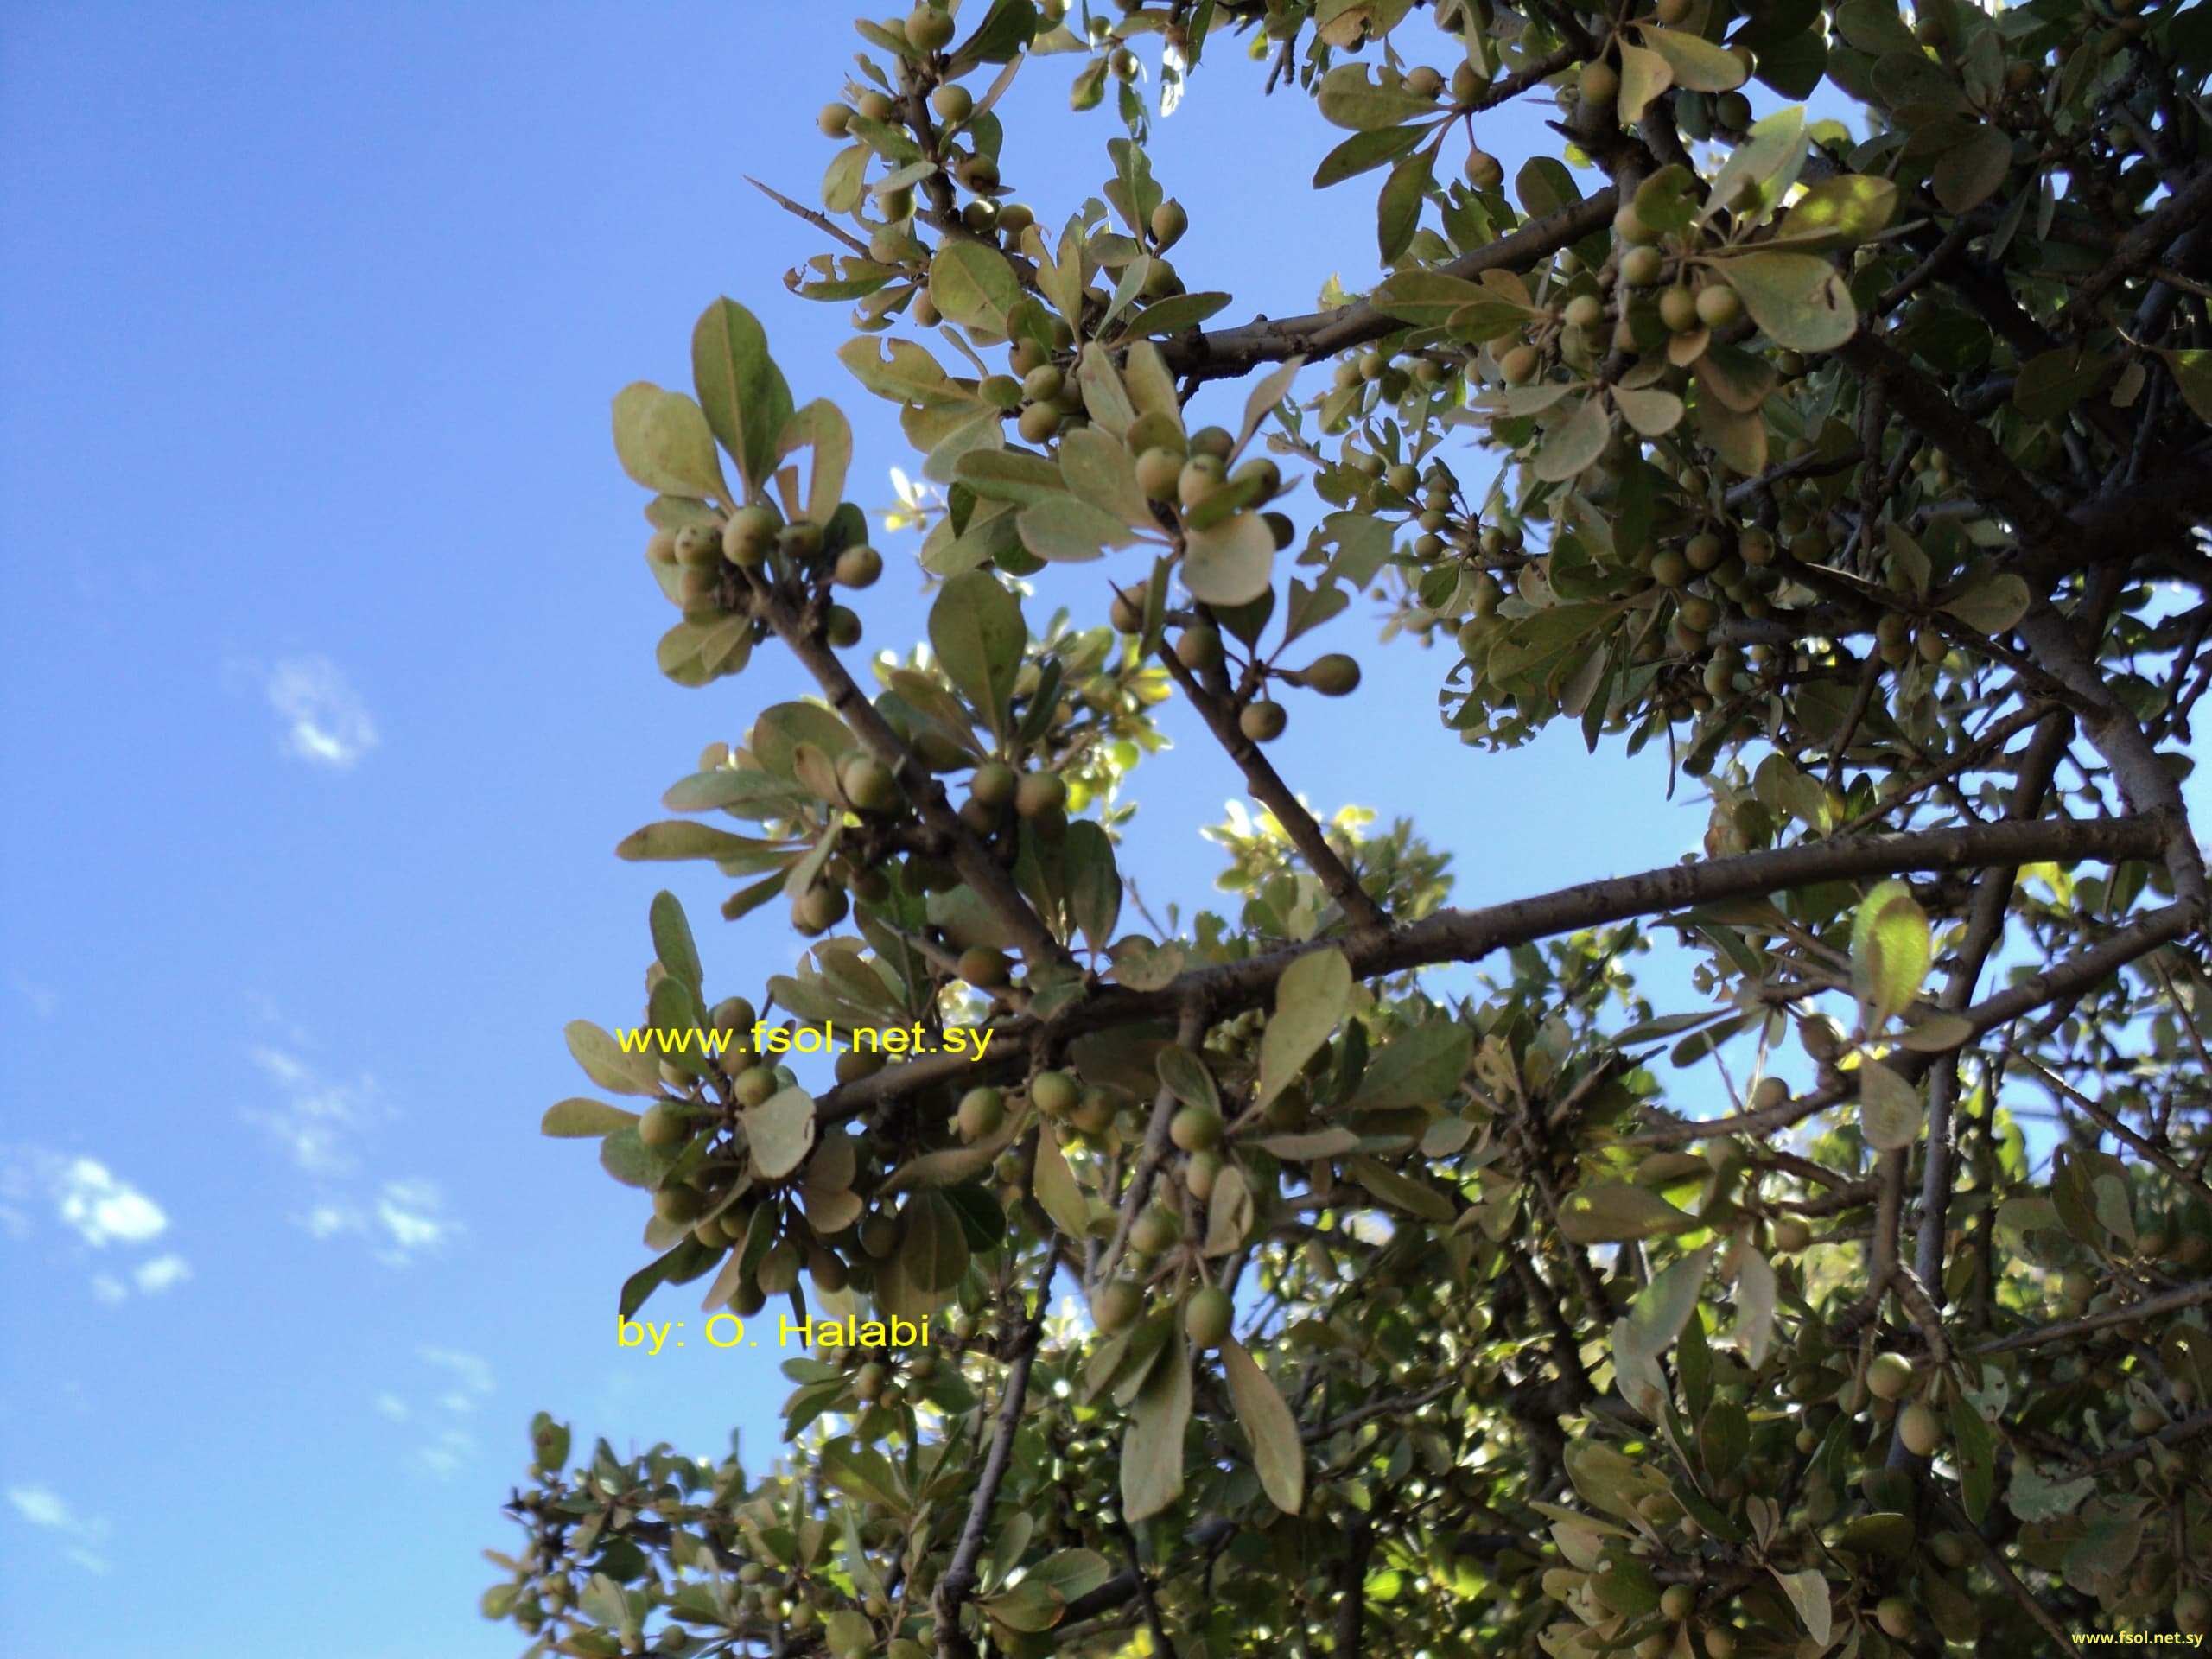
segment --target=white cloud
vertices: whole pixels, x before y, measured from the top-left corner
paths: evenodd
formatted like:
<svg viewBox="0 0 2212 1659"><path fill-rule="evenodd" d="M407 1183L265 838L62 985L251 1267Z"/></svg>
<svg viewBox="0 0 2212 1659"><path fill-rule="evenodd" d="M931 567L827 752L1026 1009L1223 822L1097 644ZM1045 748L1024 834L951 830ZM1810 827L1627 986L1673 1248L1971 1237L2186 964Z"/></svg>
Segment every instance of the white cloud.
<svg viewBox="0 0 2212 1659"><path fill-rule="evenodd" d="M142 1192L115 1177L101 1162L81 1155L62 1163L53 1179L53 1191L60 1219L79 1232L89 1243L102 1249L111 1243L143 1243L160 1235L168 1226L165 1212Z"/></svg>
<svg viewBox="0 0 2212 1659"><path fill-rule="evenodd" d="M480 1402L494 1392L493 1375L487 1361L479 1356L458 1350L424 1344L416 1351L420 1363L440 1376L433 1402L435 1410L456 1417L476 1411ZM476 1453L478 1443L472 1433L448 1422L416 1447L416 1456L429 1472L442 1479L449 1478ZM416 1421L418 1414L399 1395L387 1392L378 1395L372 1404L378 1414L396 1422ZM435 1414L424 1412L426 1431L436 1426Z"/></svg>
<svg viewBox="0 0 2212 1659"><path fill-rule="evenodd" d="M410 1416L410 1408L404 1401L388 1392L377 1395L372 1404L378 1414L396 1421L404 1421Z"/></svg>
<svg viewBox="0 0 2212 1659"><path fill-rule="evenodd" d="M494 1385L490 1366L485 1359L466 1352L427 1345L418 1350L419 1357L427 1363L449 1373L464 1402L452 1409L473 1409L475 1399L493 1392Z"/></svg>
<svg viewBox="0 0 2212 1659"><path fill-rule="evenodd" d="M115 1305L128 1299L128 1289L122 1281L111 1274L102 1274L94 1276L92 1281L92 1288L95 1300L105 1305Z"/></svg>
<svg viewBox="0 0 2212 1659"><path fill-rule="evenodd" d="M150 1295L161 1294L193 1277L192 1270L186 1259L174 1252L140 1263L134 1271L134 1281L142 1294Z"/></svg>
<svg viewBox="0 0 2212 1659"><path fill-rule="evenodd" d="M476 1450L476 1441L473 1436L461 1430L448 1429L437 1437L436 1441L418 1449L418 1456L426 1467L441 1478L449 1478Z"/></svg>
<svg viewBox="0 0 2212 1659"><path fill-rule="evenodd" d="M385 1182L372 1203L365 1205L341 1198L322 1198L296 1220L316 1239L357 1234L377 1242L376 1258L388 1265L403 1265L437 1250L464 1229L459 1221L443 1214L443 1197L435 1183L418 1178Z"/></svg>
<svg viewBox="0 0 2212 1659"><path fill-rule="evenodd" d="M308 1064L285 1051L258 1045L251 1051L251 1058L282 1093L284 1103L272 1109L248 1111L248 1118L270 1131L298 1167L320 1175L349 1172L357 1161L353 1141L385 1115L376 1104L374 1081L365 1076L353 1084L334 1084L322 1078Z"/></svg>
<svg viewBox="0 0 2212 1659"><path fill-rule="evenodd" d="M107 1540L110 1523L104 1518L79 1518L63 1498L43 1484L25 1484L8 1487L5 1497L22 1518L29 1525L54 1533L71 1542L66 1558L86 1570L104 1573L111 1570L110 1563L97 1551Z"/></svg>
<svg viewBox="0 0 2212 1659"><path fill-rule="evenodd" d="M285 749L291 756L334 771L348 771L379 741L377 728L365 704L334 664L320 656L284 659L276 664L264 687L269 703L286 724Z"/></svg>

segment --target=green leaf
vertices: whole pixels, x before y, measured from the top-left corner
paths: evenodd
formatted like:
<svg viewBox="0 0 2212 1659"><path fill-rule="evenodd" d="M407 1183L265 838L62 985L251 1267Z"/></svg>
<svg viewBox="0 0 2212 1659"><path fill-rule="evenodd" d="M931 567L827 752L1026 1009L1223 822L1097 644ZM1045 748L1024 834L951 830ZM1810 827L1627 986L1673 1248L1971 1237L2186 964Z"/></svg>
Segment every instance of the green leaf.
<svg viewBox="0 0 2212 1659"><path fill-rule="evenodd" d="M656 894L649 909L649 923L658 959L667 972L690 987L696 996L702 983L702 971L693 936L679 900L671 893L664 890Z"/></svg>
<svg viewBox="0 0 2212 1659"><path fill-rule="evenodd" d="M588 1076L601 1087L622 1094L657 1097L663 1093L655 1061L649 1054L625 1052L614 1037L591 1021L579 1020L569 1022L563 1031L570 1052Z"/></svg>
<svg viewBox="0 0 2212 1659"><path fill-rule="evenodd" d="M1832 1634L1833 1617L1829 1590L1824 1576L1817 1567L1807 1567L1787 1574L1776 1567L1769 1567L1815 1643L1825 1650Z"/></svg>
<svg viewBox="0 0 2212 1659"><path fill-rule="evenodd" d="M2200 420L2212 423L2212 350L2202 349L2174 350L2159 349L2158 353L2165 364L2184 400Z"/></svg>
<svg viewBox="0 0 2212 1659"><path fill-rule="evenodd" d="M1419 226L1426 192L1433 183L1431 154L1424 149L1405 157L1394 167L1377 199L1377 238L1379 258L1386 265L1396 261L1405 251Z"/></svg>
<svg viewBox="0 0 2212 1659"><path fill-rule="evenodd" d="M1391 162L1419 144L1429 130L1418 126L1391 126L1376 130L1357 132L1335 147L1321 162L1312 181L1313 188L1324 188Z"/></svg>
<svg viewBox="0 0 2212 1659"><path fill-rule="evenodd" d="M657 861L703 859L719 861L741 860L775 844L685 820L667 820L645 826L624 839L615 849L618 856L630 861Z"/></svg>
<svg viewBox="0 0 2212 1659"><path fill-rule="evenodd" d="M1743 84L1749 75L1743 61L1719 45L1680 29L1656 28L1646 25L1640 28L1641 43L1667 61L1675 86L1694 91L1717 92L1732 90Z"/></svg>
<svg viewBox="0 0 2212 1659"><path fill-rule="evenodd" d="M1510 304L1496 289L1441 272L1415 270L1395 273L1369 294L1370 307L1382 315L1421 327L1442 327L1452 321L1455 314L1468 306ZM1523 317L1529 315L1525 308L1516 306L1511 310Z"/></svg>
<svg viewBox="0 0 2212 1659"><path fill-rule="evenodd" d="M1061 850L1068 904L1073 923L1096 950L1109 946L1120 913L1122 889L1110 836L1102 826L1086 818L1069 824Z"/></svg>
<svg viewBox="0 0 2212 1659"><path fill-rule="evenodd" d="M1254 1105L1262 1108L1297 1078L1306 1063L1328 1039L1348 1005L1352 982L1350 966L1341 951L1332 947L1302 955L1286 969L1277 984L1274 1010L1268 1022L1262 1039L1259 1078Z"/></svg>
<svg viewBox="0 0 2212 1659"><path fill-rule="evenodd" d="M1132 544L1134 539L1122 518L1087 501L1070 496L1061 496L1020 509L1017 524L1022 545L1034 556L1049 562L1077 563L1096 560L1107 547L1122 548Z"/></svg>
<svg viewBox="0 0 2212 1659"><path fill-rule="evenodd" d="M760 1104L739 1114L747 1139L752 1167L757 1175L769 1180L779 1179L800 1167L815 1143L817 1122L813 1099L804 1090L795 1086L781 1090Z"/></svg>
<svg viewBox="0 0 2212 1659"><path fill-rule="evenodd" d="M778 445L794 410L786 381L770 356L762 327L749 310L724 297L709 307L696 324L692 341L693 375L705 422L735 460L748 494L763 490L773 470Z"/></svg>
<svg viewBox="0 0 2212 1659"><path fill-rule="evenodd" d="M1872 888L1854 915L1851 953L1854 988L1861 1001L1870 1007L1869 1030L1878 1029L1893 1015L1904 1011L1916 998L1932 958L1932 937L1928 917L1903 881L1888 880Z"/></svg>
<svg viewBox="0 0 2212 1659"><path fill-rule="evenodd" d="M2101 385L2113 364L2107 354L2061 347L2040 353L2024 362L2014 383L2012 400L2014 407L2033 420L2049 421L2061 418Z"/></svg>
<svg viewBox="0 0 2212 1659"><path fill-rule="evenodd" d="M1039 16L1033 0L995 0L971 35L953 49L947 70L948 79L956 79L980 63L1012 63L1035 41Z"/></svg>
<svg viewBox="0 0 2212 1659"><path fill-rule="evenodd" d="M1293 389L1297 376L1306 359L1301 356L1287 360L1262 378L1249 393L1236 441L1236 452L1241 452L1269 415L1276 410Z"/></svg>
<svg viewBox="0 0 2212 1659"><path fill-rule="evenodd" d="M1169 296L1146 307L1118 323L1114 333L1117 340L1145 336L1168 337L1195 327L1219 313L1233 302L1233 295L1219 291L1203 291Z"/></svg>
<svg viewBox="0 0 2212 1659"><path fill-rule="evenodd" d="M1233 1162L1220 1171L1207 1202L1207 1225L1200 1255L1210 1259L1229 1255L1242 1248L1249 1235L1254 1219L1254 1205L1251 1193L1240 1166Z"/></svg>
<svg viewBox="0 0 2212 1659"><path fill-rule="evenodd" d="M1286 1514L1297 1515L1302 1508L1305 1484L1302 1443L1295 1421L1275 1384L1258 1366L1244 1346L1231 1338L1221 1348L1223 1368L1235 1409L1252 1452L1263 1491L1273 1503Z"/></svg>
<svg viewBox="0 0 2212 1659"><path fill-rule="evenodd" d="M1609 392L1612 402L1630 427L1646 438L1663 436L1681 422L1685 410L1681 399L1675 394L1657 388L1629 389L1616 385Z"/></svg>
<svg viewBox="0 0 2212 1659"><path fill-rule="evenodd" d="M1172 1506L1181 1495L1184 1481L1184 1439L1191 1415L1192 1397L1190 1357L1179 1332L1170 1336L1166 1350L1150 1370L1132 1405L1123 1441L1121 1476L1123 1515L1129 1522L1140 1522Z"/></svg>
<svg viewBox="0 0 2212 1659"><path fill-rule="evenodd" d="M1458 1208L1436 1188L1393 1170L1370 1156L1357 1156L1345 1160L1345 1174L1370 1194L1393 1208L1440 1224L1450 1224L1457 1218Z"/></svg>
<svg viewBox="0 0 2212 1659"><path fill-rule="evenodd" d="M619 460L632 479L645 487L664 495L727 500L729 492L721 473L713 434L699 405L680 393L669 392L645 381L626 386L613 401L613 435Z"/></svg>
<svg viewBox="0 0 2212 1659"><path fill-rule="evenodd" d="M547 1109L541 1122L541 1133L550 1137L564 1138L600 1137L638 1122L639 1115L587 1097L571 1097L557 1103Z"/></svg>
<svg viewBox="0 0 2212 1659"><path fill-rule="evenodd" d="M966 1230L954 1203L941 1190L925 1189L911 1194L900 1212L901 1233L897 1253L904 1272L913 1285L932 1294L943 1294L956 1287L966 1271L971 1255Z"/></svg>
<svg viewBox="0 0 2212 1659"><path fill-rule="evenodd" d="M930 613L929 634L941 668L1001 737L1005 736L1012 694L1028 637L1020 602L991 573L978 570L954 576L945 583Z"/></svg>
<svg viewBox="0 0 2212 1659"><path fill-rule="evenodd" d="M1581 1185L1560 1201L1560 1230L1572 1242L1583 1244L1639 1240L1688 1230L1699 1225L1698 1221L1648 1189L1625 1183L1608 1182Z"/></svg>
<svg viewBox="0 0 2212 1659"><path fill-rule="evenodd" d="M1441 114L1435 102L1393 88L1379 87L1370 80L1366 66L1350 62L1332 69L1323 77L1314 97L1320 114L1333 125L1360 132L1371 132L1424 118L1434 120Z"/></svg>
<svg viewBox="0 0 2212 1659"><path fill-rule="evenodd" d="M984 328L1002 337L1009 333L1008 315L1022 296L1019 282L1003 254L977 241L960 240L944 243L931 260L928 282L930 296L944 316L964 326Z"/></svg>
<svg viewBox="0 0 2212 1659"><path fill-rule="evenodd" d="M1061 1234L1071 1241L1080 1241L1087 1236L1089 1228L1089 1207L1049 1124L1039 1126L1032 1185L1036 1199Z"/></svg>
<svg viewBox="0 0 2212 1659"><path fill-rule="evenodd" d="M777 460L803 447L811 447L815 454L806 501L806 518L816 524L827 526L841 505L854 444L849 423L841 410L828 399L817 399L795 412L787 423L777 446Z"/></svg>
<svg viewBox="0 0 2212 1659"><path fill-rule="evenodd" d="M1925 1122L1925 1109L1917 1090L1896 1072L1879 1062L1864 1061L1859 1069L1861 1129L1868 1147L1885 1153L1910 1147L1916 1141Z"/></svg>
<svg viewBox="0 0 2212 1659"><path fill-rule="evenodd" d="M1738 252L1716 266L1739 296L1754 322L1778 346L1805 352L1831 351L1851 338L1857 323L1850 292L1837 270L1824 258L1808 253L1760 251Z"/></svg>
<svg viewBox="0 0 2212 1659"><path fill-rule="evenodd" d="M1660 53L1621 41L1618 47L1621 61L1617 109L1621 121L1632 124L1640 120L1650 101L1666 92L1673 85L1673 71L1669 61Z"/></svg>
<svg viewBox="0 0 2212 1659"><path fill-rule="evenodd" d="M1183 1104L1219 1112L1221 1104L1214 1078L1202 1059L1187 1049L1171 1044L1160 1049L1155 1063L1160 1081Z"/></svg>
<svg viewBox="0 0 2212 1659"><path fill-rule="evenodd" d="M2009 134L1999 127L1986 124L1977 126L1963 142L1945 151L1936 162L1930 181L1939 203L1954 213L1966 213L1995 194L2004 182L2011 165L2012 142Z"/></svg>
<svg viewBox="0 0 2212 1659"><path fill-rule="evenodd" d="M1897 188L1892 181L1871 175L1845 174L1823 180L1810 187L1789 209L1777 239L1801 248L1837 248L1858 245L1885 230L1894 219L1901 199Z"/></svg>
<svg viewBox="0 0 2212 1659"><path fill-rule="evenodd" d="M1988 638L1999 637L2017 625L2031 604L2031 593L2024 579L2010 573L1999 573L1983 579L1940 605L1940 608Z"/></svg>
<svg viewBox="0 0 2212 1659"><path fill-rule="evenodd" d="M1610 436L1610 423L1602 398L1593 395L1582 397L1566 417L1551 424L1529 467L1535 477L1548 482L1562 482L1574 478L1597 461Z"/></svg>
<svg viewBox="0 0 2212 1659"><path fill-rule="evenodd" d="M1993 1430L1972 1402L1962 1394L1954 1394L1948 1410L1954 1435L1950 1459L1959 1471L1961 1507L1977 1526L1983 1521L1993 1494L1996 1467L1996 1442Z"/></svg>
<svg viewBox="0 0 2212 1659"><path fill-rule="evenodd" d="M1747 187L1758 187L1762 203L1769 207L1794 185L1805 157L1804 111L1793 105L1753 122L1744 141L1734 147L1712 183L1706 216L1709 217L1723 207L1738 203Z"/></svg>
<svg viewBox="0 0 2212 1659"><path fill-rule="evenodd" d="M1084 502L1114 517L1121 525L1157 530L1151 506L1140 486L1130 453L1120 442L1094 426L1084 426L1064 433L1059 444L1059 467L1069 490ZM1126 539L1112 544L1127 545Z"/></svg>
<svg viewBox="0 0 2212 1659"><path fill-rule="evenodd" d="M1449 1019L1434 1019L1412 1027L1382 1046L1369 1061L1347 1109L1358 1111L1394 1109L1413 1106L1451 1106L1457 1101L1471 1053L1473 1036L1469 1027Z"/></svg>
<svg viewBox="0 0 2212 1659"><path fill-rule="evenodd" d="M687 1236L683 1242L626 1281L621 1289L619 1302L620 1317L626 1320L635 1313L662 1283L681 1283L696 1275L720 1256L721 1251L711 1250Z"/></svg>
<svg viewBox="0 0 2212 1659"><path fill-rule="evenodd" d="M1273 533L1260 513L1238 512L1217 524L1187 534L1182 568L1183 582L1195 599L1210 605L1236 606L1249 603L1270 591L1275 549Z"/></svg>

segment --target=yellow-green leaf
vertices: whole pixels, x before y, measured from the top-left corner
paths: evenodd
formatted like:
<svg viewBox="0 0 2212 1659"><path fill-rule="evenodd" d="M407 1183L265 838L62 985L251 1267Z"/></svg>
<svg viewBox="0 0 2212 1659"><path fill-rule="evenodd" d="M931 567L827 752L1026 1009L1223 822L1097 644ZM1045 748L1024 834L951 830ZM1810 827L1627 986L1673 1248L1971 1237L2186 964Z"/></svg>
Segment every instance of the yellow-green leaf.
<svg viewBox="0 0 2212 1659"><path fill-rule="evenodd" d="M1296 1515L1302 1508L1305 1484L1302 1444L1297 1425L1279 1390L1240 1343L1231 1338L1222 1345L1222 1361L1232 1402L1252 1451L1262 1488L1272 1503L1284 1513Z"/></svg>
<svg viewBox="0 0 2212 1659"><path fill-rule="evenodd" d="M794 1086L780 1090L759 1105L741 1114L754 1173L768 1179L779 1179L801 1166L813 1145L816 1131L814 1101L804 1090Z"/></svg>
<svg viewBox="0 0 2212 1659"><path fill-rule="evenodd" d="M639 1115L588 1097L570 1097L549 1107L542 1120L541 1132L547 1136L560 1138L598 1137L639 1122Z"/></svg>
<svg viewBox="0 0 2212 1659"><path fill-rule="evenodd" d="M1266 1027L1262 1041L1256 1105L1263 1107L1298 1077L1307 1060L1329 1039L1348 1003L1352 981L1350 967L1341 951L1330 947L1300 957L1285 969L1277 985L1275 1008Z"/></svg>
<svg viewBox="0 0 2212 1659"><path fill-rule="evenodd" d="M1859 1068L1861 1128L1868 1147L1882 1152L1895 1151L1914 1144L1925 1121L1925 1109L1917 1090L1894 1071L1878 1062L1866 1061Z"/></svg>

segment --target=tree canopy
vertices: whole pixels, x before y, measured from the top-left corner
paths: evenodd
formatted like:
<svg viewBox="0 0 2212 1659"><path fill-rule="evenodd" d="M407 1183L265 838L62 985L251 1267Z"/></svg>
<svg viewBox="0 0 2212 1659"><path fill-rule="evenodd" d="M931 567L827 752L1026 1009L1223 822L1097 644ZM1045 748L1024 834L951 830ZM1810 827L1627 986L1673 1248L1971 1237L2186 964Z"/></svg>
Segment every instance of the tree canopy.
<svg viewBox="0 0 2212 1659"><path fill-rule="evenodd" d="M569 1044L599 1094L550 1110L651 1213L624 1319L692 1298L734 1319L823 1320L785 1362L786 1442L774 1467L595 1446L541 1414L507 1576L485 1599L544 1654L989 1655L1859 1656L2075 1651L2070 1632L2212 1625L2212 1205L2202 861L2182 796L2194 709L2212 681L2212 10L2158 0L975 0L860 23L860 67L819 118L836 147L809 219L823 248L787 285L853 311L842 363L912 442L927 637L872 643L839 594L879 579L843 412L794 401L753 312L719 298L697 320L689 391L633 384L614 400L616 454L648 501L650 575L677 609L658 666L700 688L788 651L820 696L758 709L741 744L712 744L623 855L709 861L736 883L726 917L782 902L811 946L795 973L709 989L681 906L653 902L643 1053L578 1020ZM1599 766L1658 745L1675 786L1710 800L1702 858L1473 909L1451 906L1448 861L1407 823L1315 812L1269 755L1304 696L1361 696L1358 652L1436 643L1441 717L1481 759L1569 721ZM1381 280L1301 316L1222 323L1236 302L1172 261L1190 213L1152 171L1148 124L1206 78L1249 74L1343 131L1313 187L1374 192ZM1213 735L1256 810L1222 828L1224 913L1136 915L1117 868L1133 779L1178 698ZM1109 172L1083 203L1022 201L1024 146L995 108L1017 73L1060 74ZM912 1053L845 1052L816 1093L772 1040L792 1023L914 1032ZM1510 178L1482 145L1487 111L1555 96L1557 146ZM1690 953L1695 992L1659 1007L1634 976L1655 939ZM1087 603L1047 617L1029 578L1057 563ZM1235 428L1185 415L1211 381L1236 381ZM1422 970L1479 964L1467 995ZM938 1039L982 1027L982 1059Z"/></svg>

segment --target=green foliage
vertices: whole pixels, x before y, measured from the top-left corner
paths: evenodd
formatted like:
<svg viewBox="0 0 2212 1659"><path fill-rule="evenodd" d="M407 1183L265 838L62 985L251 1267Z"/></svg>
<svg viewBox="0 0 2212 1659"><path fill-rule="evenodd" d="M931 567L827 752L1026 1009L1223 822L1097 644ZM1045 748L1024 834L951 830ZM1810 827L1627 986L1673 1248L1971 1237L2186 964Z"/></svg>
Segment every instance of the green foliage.
<svg viewBox="0 0 2212 1659"><path fill-rule="evenodd" d="M2205 877L2178 785L2209 661L2212 24L2172 0L2096 7L1665 1L1614 12L1496 0L1147 0L1095 18L1054 0L929 4L865 22L820 200L850 230L796 274L800 295L854 308L845 368L900 412L927 631L850 668L861 623L837 595L884 571L848 490L852 429L828 401L797 409L753 315L718 299L694 330L692 396L639 382L614 399L616 456L649 500L648 569L677 611L658 666L699 687L788 650L819 690L706 750L621 855L715 864L733 918L780 899L810 945L792 971L709 1002L719 961L665 893L650 906L643 1052L579 1020L569 1049L600 1091L545 1112L650 1210L622 1318L702 1280L704 1312L828 1316L810 1353L786 1358L785 1442L772 1469L593 1449L540 1414L519 1552L483 1602L545 1653L1043 1654L1768 1655L2039 1651L2050 1630L2202 1629L2212 1540ZM1268 757L1303 694L1363 694L1356 659L1311 639L1364 602L1387 645L1440 644L1442 716L1477 751L1522 745L1562 720L1607 758L1664 742L1675 792L1704 798L1702 860L1458 911L1444 854L1357 808L1319 821ZM1343 132L1313 183L1374 189L1382 276L1364 296L1325 281L1316 317L1200 331L1232 302L1175 268L1192 214L1152 172L1147 123L1239 45ZM1211 830L1233 914L1123 903L1128 786L1170 696L1188 701L1251 798ZM1050 220L1014 195L1021 149L995 107L1015 74L1065 54L1073 124L1111 106L1099 194ZM849 1056L817 1095L768 1036L798 1024L923 1031L915 1056ZM1548 90L1566 142L1508 179L1478 141L1486 111ZM1091 610L1041 618L1020 582L1053 563ZM1197 389L1250 376L1236 431L1199 420ZM1656 1007L1634 973L1663 943L1692 987ZM1851 99L1865 137L1796 105ZM933 1052L981 1023L984 1059Z"/></svg>

